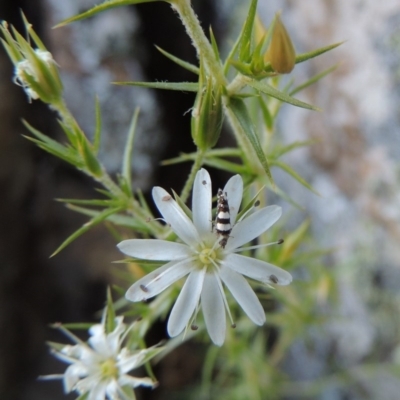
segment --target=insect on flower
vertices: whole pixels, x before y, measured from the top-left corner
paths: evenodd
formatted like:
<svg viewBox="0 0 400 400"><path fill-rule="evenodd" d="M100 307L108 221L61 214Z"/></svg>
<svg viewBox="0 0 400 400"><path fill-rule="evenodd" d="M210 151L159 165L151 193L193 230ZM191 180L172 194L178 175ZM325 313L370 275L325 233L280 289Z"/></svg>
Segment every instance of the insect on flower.
<svg viewBox="0 0 400 400"><path fill-rule="evenodd" d="M222 191L223 190L219 188L217 196L217 213L215 223L215 229L217 234L222 237L219 243L223 249L225 247L232 229L230 218L229 204L227 197L227 193Z"/></svg>
<svg viewBox="0 0 400 400"><path fill-rule="evenodd" d="M290 273L265 261L238 254L239 252L260 247L258 246L244 246L263 233L277 221L282 213L280 206L270 206L249 212L238 218L243 192L243 179L238 175L231 177L223 189L218 191L217 217L212 228L212 187L209 173L203 168L196 175L193 187L191 219L179 205L162 187L154 187L152 192L154 201L165 221L178 236L176 242L157 239L127 239L117 245L120 250L129 256L145 260L164 261L163 265L137 281L127 290L126 299L135 302L144 301L157 295L182 278L186 279L169 316L167 329L170 336L174 337L190 328L194 330L198 329L198 312L202 310L204 324L212 340L216 345L221 346L225 340L226 326L226 316L228 316L232 327L236 326L224 291L228 290L253 322L261 327L266 321L265 313L257 296L245 277L258 281L262 284L288 285L292 280ZM273 244L283 243L279 241Z"/></svg>

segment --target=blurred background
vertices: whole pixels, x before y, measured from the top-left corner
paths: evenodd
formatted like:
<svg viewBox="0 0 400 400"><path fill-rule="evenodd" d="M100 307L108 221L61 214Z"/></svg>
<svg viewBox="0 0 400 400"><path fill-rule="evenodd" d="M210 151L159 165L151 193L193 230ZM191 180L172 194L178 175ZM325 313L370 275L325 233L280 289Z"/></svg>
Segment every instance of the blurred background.
<svg viewBox="0 0 400 400"><path fill-rule="evenodd" d="M324 321L317 326L306 324L283 358L281 368L295 386L280 398L337 400L352 399L400 399L400 108L400 4L397 0L375 1L341 0L327 1L259 0L259 15L267 27L276 11L282 10L282 18L299 53L344 40L344 44L332 52L297 66L291 75L299 82L339 62L336 71L298 97L321 108L324 112L318 113L283 105L276 133L285 142L313 139L316 144L292 153L285 160L309 182L321 196L315 195L281 172L273 170L275 180L302 208L298 209L278 198L284 209L288 231L309 217L311 235L315 248L332 250L319 266L321 275L333 277L334 302L325 302L318 310ZM24 92L12 83L13 69L4 52L0 51L0 398L15 400L50 400L63 398L61 382L36 382L36 376L64 371L65 366L48 356L45 340L66 341L47 326L52 322L95 321L95 313L104 305L106 285L112 280L111 263L121 257L110 234L101 225L79 238L53 259L48 257L63 240L87 220L66 208L55 198L89 198L95 194L92 182L64 163L38 149L23 137L27 132L21 122L21 118L53 138L62 139L54 114L39 102L28 103ZM0 17L21 30L20 9L24 12L60 66L67 103L88 136L94 132L94 97L98 96L103 116L102 160L112 174L118 171L129 124L134 108L141 107L132 167L134 184L146 193L155 184L180 191L191 165L160 167L160 161L195 149L190 135L190 108L193 103L193 94L114 86L112 81L196 81L195 75L177 67L156 50L155 45L195 64L195 52L180 22L168 5L162 2L117 8L87 20L55 30L51 27L61 20L85 10L97 2L86 0L0 0ZM202 355L194 344L187 343L163 361L156 371L161 388L138 393L142 399L185 399L183 392L199 383ZM249 2L244 0L197 0L192 3L205 29L211 25L219 43L230 41L241 27ZM164 325L154 328L149 340L152 345L165 336ZM214 170L211 175L220 187L228 176ZM298 273L292 285L307 281L307 273ZM232 139L227 132L223 132L221 142L228 145Z"/></svg>

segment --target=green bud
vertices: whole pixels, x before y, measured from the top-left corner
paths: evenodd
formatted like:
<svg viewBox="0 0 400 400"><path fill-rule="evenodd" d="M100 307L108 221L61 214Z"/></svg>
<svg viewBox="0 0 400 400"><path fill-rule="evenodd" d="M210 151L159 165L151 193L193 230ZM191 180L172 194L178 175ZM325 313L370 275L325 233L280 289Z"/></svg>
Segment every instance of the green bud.
<svg viewBox="0 0 400 400"><path fill-rule="evenodd" d="M57 66L50 52L49 53L24 17L25 26L30 38L28 41L13 28L11 33L5 20L0 26L0 30L3 36L2 43L10 58L13 63L15 68L13 81L24 89L30 101L33 99L40 99L45 102L50 104L60 101L62 94L63 87L60 79ZM37 48L31 47L31 41L36 44Z"/></svg>
<svg viewBox="0 0 400 400"><path fill-rule="evenodd" d="M199 84L199 89L196 98L192 113L191 130L193 139L198 148L202 150L206 150L215 146L219 138L224 118L222 102L222 87L215 87L211 77L207 77L204 86L202 83L204 77L202 77L203 73L201 68Z"/></svg>
<svg viewBox="0 0 400 400"><path fill-rule="evenodd" d="M276 17L269 47L264 57L264 61L270 63L274 71L281 74L290 73L294 67L296 59L296 53L290 37L278 14Z"/></svg>

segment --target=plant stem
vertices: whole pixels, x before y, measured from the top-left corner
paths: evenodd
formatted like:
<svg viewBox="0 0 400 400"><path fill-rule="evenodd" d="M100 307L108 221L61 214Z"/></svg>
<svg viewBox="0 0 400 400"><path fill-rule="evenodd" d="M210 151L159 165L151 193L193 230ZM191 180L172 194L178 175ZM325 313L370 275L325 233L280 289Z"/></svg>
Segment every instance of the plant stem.
<svg viewBox="0 0 400 400"><path fill-rule="evenodd" d="M202 164L204 158L205 152L200 150L197 151L196 157L193 164L192 163L192 168L188 178L182 191L180 196L182 201L186 202L189 196L189 194L194 182L196 174L200 168Z"/></svg>
<svg viewBox="0 0 400 400"><path fill-rule="evenodd" d="M220 62L216 58L211 45L204 33L202 29L199 21L190 4L190 0L176 0L170 5L177 11L188 34L192 41L195 48L196 48L199 59L203 60L210 74L219 85L226 86L227 83Z"/></svg>
<svg viewBox="0 0 400 400"><path fill-rule="evenodd" d="M233 95L238 94L243 87L245 87L246 83L249 81L249 78L239 73L236 76L230 83L227 87L228 96L229 95Z"/></svg>

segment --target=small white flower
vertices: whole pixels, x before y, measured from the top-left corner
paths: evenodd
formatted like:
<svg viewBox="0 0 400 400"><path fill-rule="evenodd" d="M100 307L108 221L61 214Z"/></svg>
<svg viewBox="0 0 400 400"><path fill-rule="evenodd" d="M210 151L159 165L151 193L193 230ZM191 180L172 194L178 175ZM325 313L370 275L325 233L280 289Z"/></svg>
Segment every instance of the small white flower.
<svg viewBox="0 0 400 400"><path fill-rule="evenodd" d="M156 384L149 378L141 378L130 376L128 372L140 366L149 359L148 354L155 349L145 349L132 352L126 347L120 349L127 332L127 329L122 317L115 318L116 326L112 332L106 334L104 324L96 324L89 329L90 337L87 344L73 337L77 344L64 346L59 350L53 350L55 355L61 360L70 364L62 376L46 376L42 378L49 379L63 377L65 393L76 391L81 395L87 394L86 400L125 400L134 398L121 388L126 387L134 388L140 385L152 387Z"/></svg>
<svg viewBox="0 0 400 400"><path fill-rule="evenodd" d="M263 325L266 319L264 311L256 295L243 275L262 282L286 285L293 279L288 272L266 262L237 254L241 250L241 246L259 236L277 221L281 215L281 208L275 205L263 208L236 222L243 192L243 181L239 175L233 176L227 183L223 190L229 202L230 218L233 227L224 249L219 244L220 239L212 229L212 192L210 176L206 170L202 169L196 175L193 189L192 206L193 222L166 191L160 187L154 187L152 193L154 201L163 217L183 243L152 239L134 239L122 241L117 247L124 253L135 258L151 260L170 261L133 284L126 293L126 299L135 302L145 300L157 295L176 281L188 275L185 283L172 309L167 326L170 337L176 336L195 320L200 303L209 335L216 345L222 345L225 339L226 323L225 308L230 316L223 285L226 286L251 320L258 325Z"/></svg>

